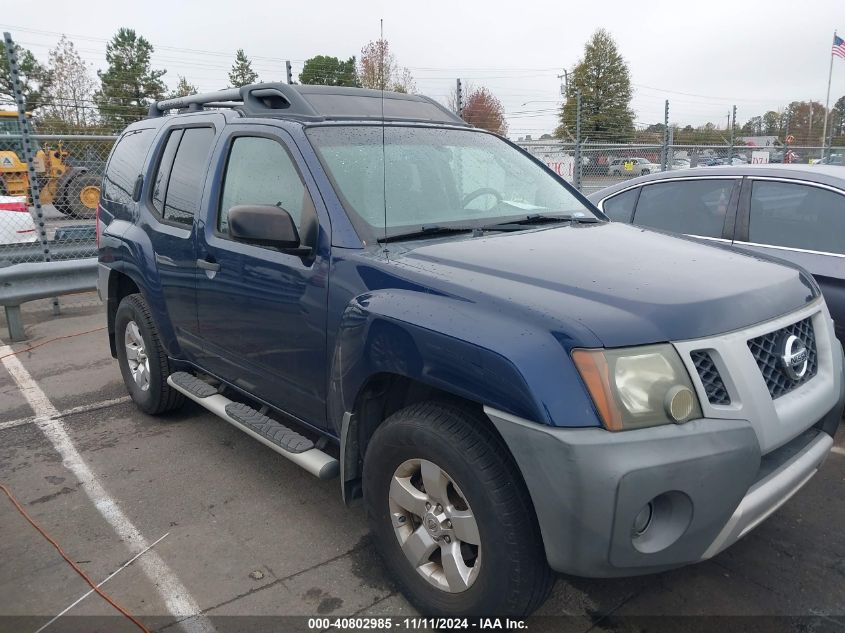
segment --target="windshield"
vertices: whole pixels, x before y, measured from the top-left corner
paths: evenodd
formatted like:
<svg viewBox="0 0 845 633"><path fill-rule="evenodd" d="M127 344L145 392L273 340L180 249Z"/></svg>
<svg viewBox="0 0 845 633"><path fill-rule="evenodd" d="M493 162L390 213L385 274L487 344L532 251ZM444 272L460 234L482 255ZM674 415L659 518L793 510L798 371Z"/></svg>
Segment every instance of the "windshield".
<svg viewBox="0 0 845 633"><path fill-rule="evenodd" d="M590 218L596 217L565 186L535 162L494 135L474 131L436 128L362 125L311 127L307 132L347 211L358 226L362 223L376 238L395 236L433 226L478 227L529 216L562 215Z"/></svg>

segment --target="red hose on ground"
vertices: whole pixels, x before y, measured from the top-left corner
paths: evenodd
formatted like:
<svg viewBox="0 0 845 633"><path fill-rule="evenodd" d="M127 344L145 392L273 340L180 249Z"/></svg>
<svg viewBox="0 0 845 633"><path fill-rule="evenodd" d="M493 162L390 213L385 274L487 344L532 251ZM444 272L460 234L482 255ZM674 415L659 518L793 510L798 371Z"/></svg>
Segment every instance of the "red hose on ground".
<svg viewBox="0 0 845 633"><path fill-rule="evenodd" d="M12 493L4 484L0 483L0 488L6 495L21 515L56 549L63 558L90 587L108 603L138 627L143 633L151 633L144 625L97 586L83 570L72 560L68 556L57 542L46 533L33 519L20 504Z"/></svg>

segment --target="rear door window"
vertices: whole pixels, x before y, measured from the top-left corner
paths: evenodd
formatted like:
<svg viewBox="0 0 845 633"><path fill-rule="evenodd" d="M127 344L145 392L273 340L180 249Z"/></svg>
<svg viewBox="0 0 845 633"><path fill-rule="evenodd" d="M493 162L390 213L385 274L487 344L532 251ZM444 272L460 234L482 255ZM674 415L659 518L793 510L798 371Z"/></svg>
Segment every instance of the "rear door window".
<svg viewBox="0 0 845 633"><path fill-rule="evenodd" d="M163 214L168 181L178 146L184 130L178 129L170 132L165 148L160 159L153 185L152 200L155 209L159 216Z"/></svg>
<svg viewBox="0 0 845 633"><path fill-rule="evenodd" d="M199 210L205 177L209 165L208 158L214 138L214 129L207 127L189 128L183 130L166 187L162 216L165 220L180 224L191 225Z"/></svg>
<svg viewBox="0 0 845 633"><path fill-rule="evenodd" d="M136 180L143 170L143 166L154 132L151 128L128 131L120 138L108 164L104 178L101 195L104 199L113 201L124 205L132 202L132 196Z"/></svg>
<svg viewBox="0 0 845 633"><path fill-rule="evenodd" d="M682 180L652 184L643 187L638 200L634 217L634 224L672 232L704 237L721 238L733 188L735 183L735 179L703 179L701 180Z"/></svg>
<svg viewBox="0 0 845 633"><path fill-rule="evenodd" d="M845 253L845 196L824 188L795 183L768 181L754 181L752 185L749 224L749 241L754 243L841 254Z"/></svg>
<svg viewBox="0 0 845 633"><path fill-rule="evenodd" d="M630 222L639 192L639 188L634 188L610 197L604 200L602 207L603 212L613 221L622 222Z"/></svg>

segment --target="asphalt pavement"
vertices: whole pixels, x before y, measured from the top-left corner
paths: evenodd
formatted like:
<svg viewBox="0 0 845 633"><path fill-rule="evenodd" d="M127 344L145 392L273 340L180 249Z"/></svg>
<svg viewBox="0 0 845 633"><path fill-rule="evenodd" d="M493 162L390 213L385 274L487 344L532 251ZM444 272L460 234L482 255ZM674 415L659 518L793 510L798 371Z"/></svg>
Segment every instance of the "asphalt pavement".
<svg viewBox="0 0 845 633"><path fill-rule="evenodd" d="M67 306L57 318L45 310L24 312L29 340L10 347L0 341L0 479L32 517L96 583L114 574L101 588L152 631L307 630L322 623L307 618L416 615L386 574L372 546L361 506L345 508L337 481L318 481L272 451L195 405L158 419L139 412L127 398L116 362L109 356L103 308L92 301ZM560 577L549 600L528 624L529 630L669 630L723 630L740 625L741 630L845 631L845 436L840 431L834 452L814 479L771 518L740 542L708 562L657 575L609 580ZM81 599L90 588L0 493L0 631L34 631L76 603L46 631L138 630L96 593ZM0 338L5 337L5 324L0 315Z"/></svg>

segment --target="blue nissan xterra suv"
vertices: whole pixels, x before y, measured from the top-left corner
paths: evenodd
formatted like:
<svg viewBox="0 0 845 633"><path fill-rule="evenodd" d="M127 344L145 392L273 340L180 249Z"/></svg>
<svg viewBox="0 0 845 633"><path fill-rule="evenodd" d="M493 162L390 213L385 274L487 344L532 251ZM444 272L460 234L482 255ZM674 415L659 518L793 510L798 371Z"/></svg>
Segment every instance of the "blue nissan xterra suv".
<svg viewBox="0 0 845 633"><path fill-rule="evenodd" d="M345 501L363 496L375 544L407 597L422 613L454 616L528 614L541 604L551 587L552 570L596 578L651 573L711 558L753 529L810 479L828 455L843 411L843 357L829 313L813 277L799 269L661 233L612 222L545 166L501 137L473 128L426 97L346 88L261 84L154 103L147 119L130 125L117 141L107 165L98 217L100 294L107 303L109 341L132 399L148 414L161 414L191 399L320 478L339 476Z"/></svg>

